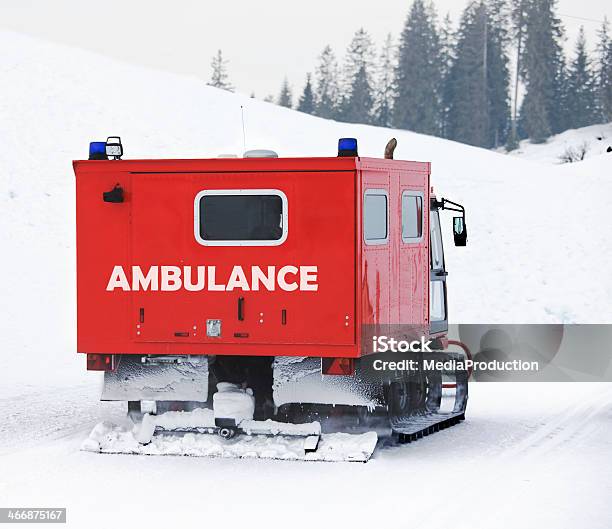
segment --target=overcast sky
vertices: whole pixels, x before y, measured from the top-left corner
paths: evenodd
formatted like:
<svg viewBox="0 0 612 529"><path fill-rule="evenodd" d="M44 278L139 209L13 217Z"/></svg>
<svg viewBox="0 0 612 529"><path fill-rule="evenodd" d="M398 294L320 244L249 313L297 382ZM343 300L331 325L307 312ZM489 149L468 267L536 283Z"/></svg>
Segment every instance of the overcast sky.
<svg viewBox="0 0 612 529"><path fill-rule="evenodd" d="M368 30L378 46L389 31L397 39L412 1L372 0L312 0L301 2L282 0L231 0L227 1L183 0L108 0L94 2L89 0L0 0L0 27L15 30L122 58L131 62L191 75L207 80L210 75L210 59L217 49L221 48L229 61L230 76L237 89L245 93L255 92L258 97L277 93L283 78L286 74L295 92L301 92L306 71L312 71L321 49L329 42L338 53L343 53L356 29L362 26ZM559 0L559 14L598 20L612 14L611 2L604 0ZM563 16L562 20L567 30L568 46L571 50L580 24L584 24L590 45L594 45L599 23ZM440 16L449 13L456 23L467 0L434 0Z"/></svg>

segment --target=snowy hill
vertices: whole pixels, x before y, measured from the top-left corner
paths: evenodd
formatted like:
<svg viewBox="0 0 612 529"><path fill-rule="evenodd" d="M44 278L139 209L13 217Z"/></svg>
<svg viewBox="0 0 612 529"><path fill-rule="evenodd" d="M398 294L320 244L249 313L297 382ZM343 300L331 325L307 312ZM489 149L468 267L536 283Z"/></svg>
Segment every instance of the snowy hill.
<svg viewBox="0 0 612 529"><path fill-rule="evenodd" d="M578 129L572 129L551 137L544 144L533 144L528 140L521 141L518 149L509 153L513 156L526 160L550 164L560 164L567 154L581 155L584 151L584 160L606 154L610 157L609 163L612 163L612 153L606 153L607 149L612 147L612 123L606 124L594 125Z"/></svg>
<svg viewBox="0 0 612 529"><path fill-rule="evenodd" d="M279 523L296 527L369 527L396 524L413 527L605 527L609 518L611 390L610 384L544 384L478 383L471 385L469 416L463 424L406 446L384 447L368 465L344 464L334 465L178 457L148 457L101 455L78 451L83 440L99 420L123 421L126 413L121 403L98 402L97 373L86 372L84 358L76 358L74 178L70 161L87 157L88 142L121 134L127 157L203 157L243 150L240 105L245 106L247 148L273 148L283 155L334 156L338 136L357 136L362 154L380 156L388 137L398 137L397 157L433 161L433 184L438 194L465 204L470 235L468 248L453 248L450 218L443 219L449 274L450 317L453 322L611 322L612 279L604 272L612 267L608 212L612 201L612 180L606 155L563 166L546 165L417 134L327 121L204 86L202 81L124 64L104 57L0 31L0 138L0 247L3 251L0 263L0 373L1 459L0 490L3 506L66 506L69 527L198 527L242 522L249 527L268 527ZM460 489L440 488L440 476L453 476Z"/></svg>
<svg viewBox="0 0 612 529"><path fill-rule="evenodd" d="M450 319L455 322L609 322L612 279L598 274L594 281L593 262L599 271L612 268L612 251L606 231L612 188L607 163L550 167L441 139L401 131L329 121L208 87L200 80L128 65L95 54L48 43L5 31L0 34L0 47L11 52L0 56L2 145L0 160L2 227L0 242L4 251L0 300L3 317L0 329L9 349L19 350L23 356L45 349L53 350L51 357L74 367L75 311L74 178L70 161L87 157L88 142L114 134L122 135L127 158L166 157L213 157L220 153L242 153L241 104L245 111L247 148L272 148L282 155L335 156L337 137L357 136L362 155L380 156L389 137L396 136L399 142L396 158L433 161L432 182L438 194L466 205L470 239L467 249L452 246L450 217L444 219L449 279Z"/></svg>

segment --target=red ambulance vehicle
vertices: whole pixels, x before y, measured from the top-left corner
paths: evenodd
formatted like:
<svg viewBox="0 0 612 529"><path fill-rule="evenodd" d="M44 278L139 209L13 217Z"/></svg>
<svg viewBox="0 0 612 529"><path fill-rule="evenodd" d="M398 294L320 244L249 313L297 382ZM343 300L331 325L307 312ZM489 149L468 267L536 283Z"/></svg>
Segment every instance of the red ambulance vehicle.
<svg viewBox="0 0 612 529"><path fill-rule="evenodd" d="M104 371L103 400L126 400L132 418L172 411L214 407L216 432L228 438L241 431L242 420L293 423L345 414L358 424L380 416L401 441L410 441L463 419L467 400L467 377L460 372L386 369L394 358L373 350L372 345L384 332L398 339L411 334L429 346L414 354L421 359L447 349L447 276L439 213L446 208L461 213L452 220L455 244L465 246L467 236L463 206L432 195L429 163L393 160L394 140L388 145L384 159L359 157L356 139L340 139L338 157L279 158L272 151L250 151L242 158L123 160L121 139L113 137L90 145L90 160L74 161L76 181L78 352L87 356L87 369Z"/></svg>

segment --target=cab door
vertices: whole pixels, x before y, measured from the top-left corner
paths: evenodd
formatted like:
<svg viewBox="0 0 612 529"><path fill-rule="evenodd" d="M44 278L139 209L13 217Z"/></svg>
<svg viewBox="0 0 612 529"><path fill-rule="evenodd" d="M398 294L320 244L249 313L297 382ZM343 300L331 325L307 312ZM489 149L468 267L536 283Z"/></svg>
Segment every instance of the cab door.
<svg viewBox="0 0 612 529"><path fill-rule="evenodd" d="M446 281L447 274L445 267L443 244L438 209L433 207L430 212L430 292L430 328L432 334L448 331Z"/></svg>

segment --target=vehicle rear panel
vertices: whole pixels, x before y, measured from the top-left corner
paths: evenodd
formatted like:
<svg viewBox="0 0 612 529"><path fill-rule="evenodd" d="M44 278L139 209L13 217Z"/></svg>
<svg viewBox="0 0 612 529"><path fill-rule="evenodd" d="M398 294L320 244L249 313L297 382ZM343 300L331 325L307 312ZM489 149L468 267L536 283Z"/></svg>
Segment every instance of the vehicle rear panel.
<svg viewBox="0 0 612 529"><path fill-rule="evenodd" d="M341 356L357 356L355 319L356 245L355 211L356 193L356 171L347 160L319 159L318 164L276 160L212 160L164 162L76 162L77 194L78 351L126 354L199 354ZM206 246L197 241L194 231L195 197L204 190L241 190L275 189L287 197L287 238L282 244L269 246ZM234 266L240 266L249 275L250 267L317 266L317 290L259 290L210 291L207 287L200 291L121 290L106 291L109 278L116 265L122 266L132 285L131 266L139 266L146 272L151 266L214 267L217 283L226 284ZM102 200L102 192L111 190L116 183L124 189L125 202L108 204ZM206 320L221 320L221 337L209 337L206 332ZM238 304L241 297L242 310L239 318Z"/></svg>

